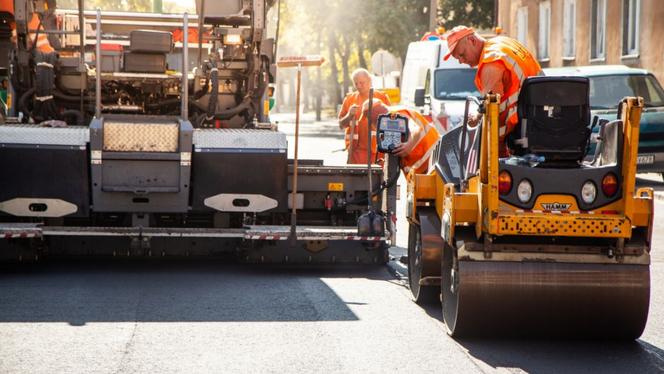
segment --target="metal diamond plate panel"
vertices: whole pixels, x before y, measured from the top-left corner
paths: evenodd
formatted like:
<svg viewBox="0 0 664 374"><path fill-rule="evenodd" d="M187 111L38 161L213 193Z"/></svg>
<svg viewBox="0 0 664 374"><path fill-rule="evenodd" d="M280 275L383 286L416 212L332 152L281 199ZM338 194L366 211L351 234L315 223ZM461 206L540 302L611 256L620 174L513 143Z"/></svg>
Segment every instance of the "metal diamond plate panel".
<svg viewBox="0 0 664 374"><path fill-rule="evenodd" d="M104 138L103 151L110 151L137 152L177 152L178 148L179 132L179 124L145 124L112 122L104 124Z"/></svg>
<svg viewBox="0 0 664 374"><path fill-rule="evenodd" d="M193 133L193 141L196 149L214 148L221 149L287 149L287 141L285 133L271 131L267 130L245 129L196 129Z"/></svg>
<svg viewBox="0 0 664 374"><path fill-rule="evenodd" d="M21 125L4 125L0 126L0 144L7 144L43 145L66 146L85 146L89 139L89 129L86 127L69 127L59 128L43 127L36 125L23 124Z"/></svg>

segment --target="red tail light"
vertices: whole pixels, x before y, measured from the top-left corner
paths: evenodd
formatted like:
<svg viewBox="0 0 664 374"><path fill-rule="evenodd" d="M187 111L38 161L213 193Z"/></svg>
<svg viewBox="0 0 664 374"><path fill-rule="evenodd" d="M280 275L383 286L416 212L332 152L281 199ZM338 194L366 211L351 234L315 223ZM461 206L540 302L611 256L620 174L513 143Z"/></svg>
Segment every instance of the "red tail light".
<svg viewBox="0 0 664 374"><path fill-rule="evenodd" d="M608 173L604 178L602 182L602 189L604 193L607 197L612 198L617 193L618 189L618 181L616 176L612 173Z"/></svg>
<svg viewBox="0 0 664 374"><path fill-rule="evenodd" d="M507 195L510 192L512 184L512 179L510 173L506 171L501 171L499 175L498 185L499 189L499 194L505 196L503 195Z"/></svg>

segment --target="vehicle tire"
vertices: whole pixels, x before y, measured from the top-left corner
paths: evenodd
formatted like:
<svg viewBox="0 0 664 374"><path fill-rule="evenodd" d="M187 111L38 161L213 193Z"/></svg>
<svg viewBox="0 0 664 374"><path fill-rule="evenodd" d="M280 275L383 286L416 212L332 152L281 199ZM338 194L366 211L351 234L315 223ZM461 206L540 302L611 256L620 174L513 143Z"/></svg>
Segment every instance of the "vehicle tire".
<svg viewBox="0 0 664 374"><path fill-rule="evenodd" d="M419 225L411 223L409 225L408 248L408 277L412 300L419 304L427 304L436 302L440 302L440 289L436 286L424 286L419 284L422 277L422 240L421 229Z"/></svg>

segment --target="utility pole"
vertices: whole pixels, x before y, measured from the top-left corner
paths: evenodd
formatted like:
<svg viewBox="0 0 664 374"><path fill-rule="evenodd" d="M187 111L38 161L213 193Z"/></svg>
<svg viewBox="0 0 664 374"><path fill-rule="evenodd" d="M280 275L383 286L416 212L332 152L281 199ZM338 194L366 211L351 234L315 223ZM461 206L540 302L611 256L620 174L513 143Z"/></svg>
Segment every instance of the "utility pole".
<svg viewBox="0 0 664 374"><path fill-rule="evenodd" d="M153 13L162 13L163 11L163 0L153 0L153 9ZM185 31L184 35L188 35L186 31Z"/></svg>
<svg viewBox="0 0 664 374"><path fill-rule="evenodd" d="M430 29L429 31L433 32L437 31L437 10L438 0L430 0Z"/></svg>
<svg viewBox="0 0 664 374"><path fill-rule="evenodd" d="M499 26L499 0L494 0L494 28L495 28Z"/></svg>

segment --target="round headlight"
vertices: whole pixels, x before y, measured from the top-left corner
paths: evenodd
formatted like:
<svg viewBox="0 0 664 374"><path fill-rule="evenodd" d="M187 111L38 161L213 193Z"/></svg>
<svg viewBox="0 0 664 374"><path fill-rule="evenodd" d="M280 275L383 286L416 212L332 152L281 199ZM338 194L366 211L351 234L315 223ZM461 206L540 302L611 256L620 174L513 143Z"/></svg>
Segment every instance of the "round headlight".
<svg viewBox="0 0 664 374"><path fill-rule="evenodd" d="M526 179L524 179L519 182L519 184L517 188L517 196L519 201L524 204L528 202L532 196L532 184Z"/></svg>
<svg viewBox="0 0 664 374"><path fill-rule="evenodd" d="M596 195L596 188L595 184L591 181L586 181L588 182L585 182L582 188L581 193L582 200L585 204L589 205L593 203L595 201Z"/></svg>

